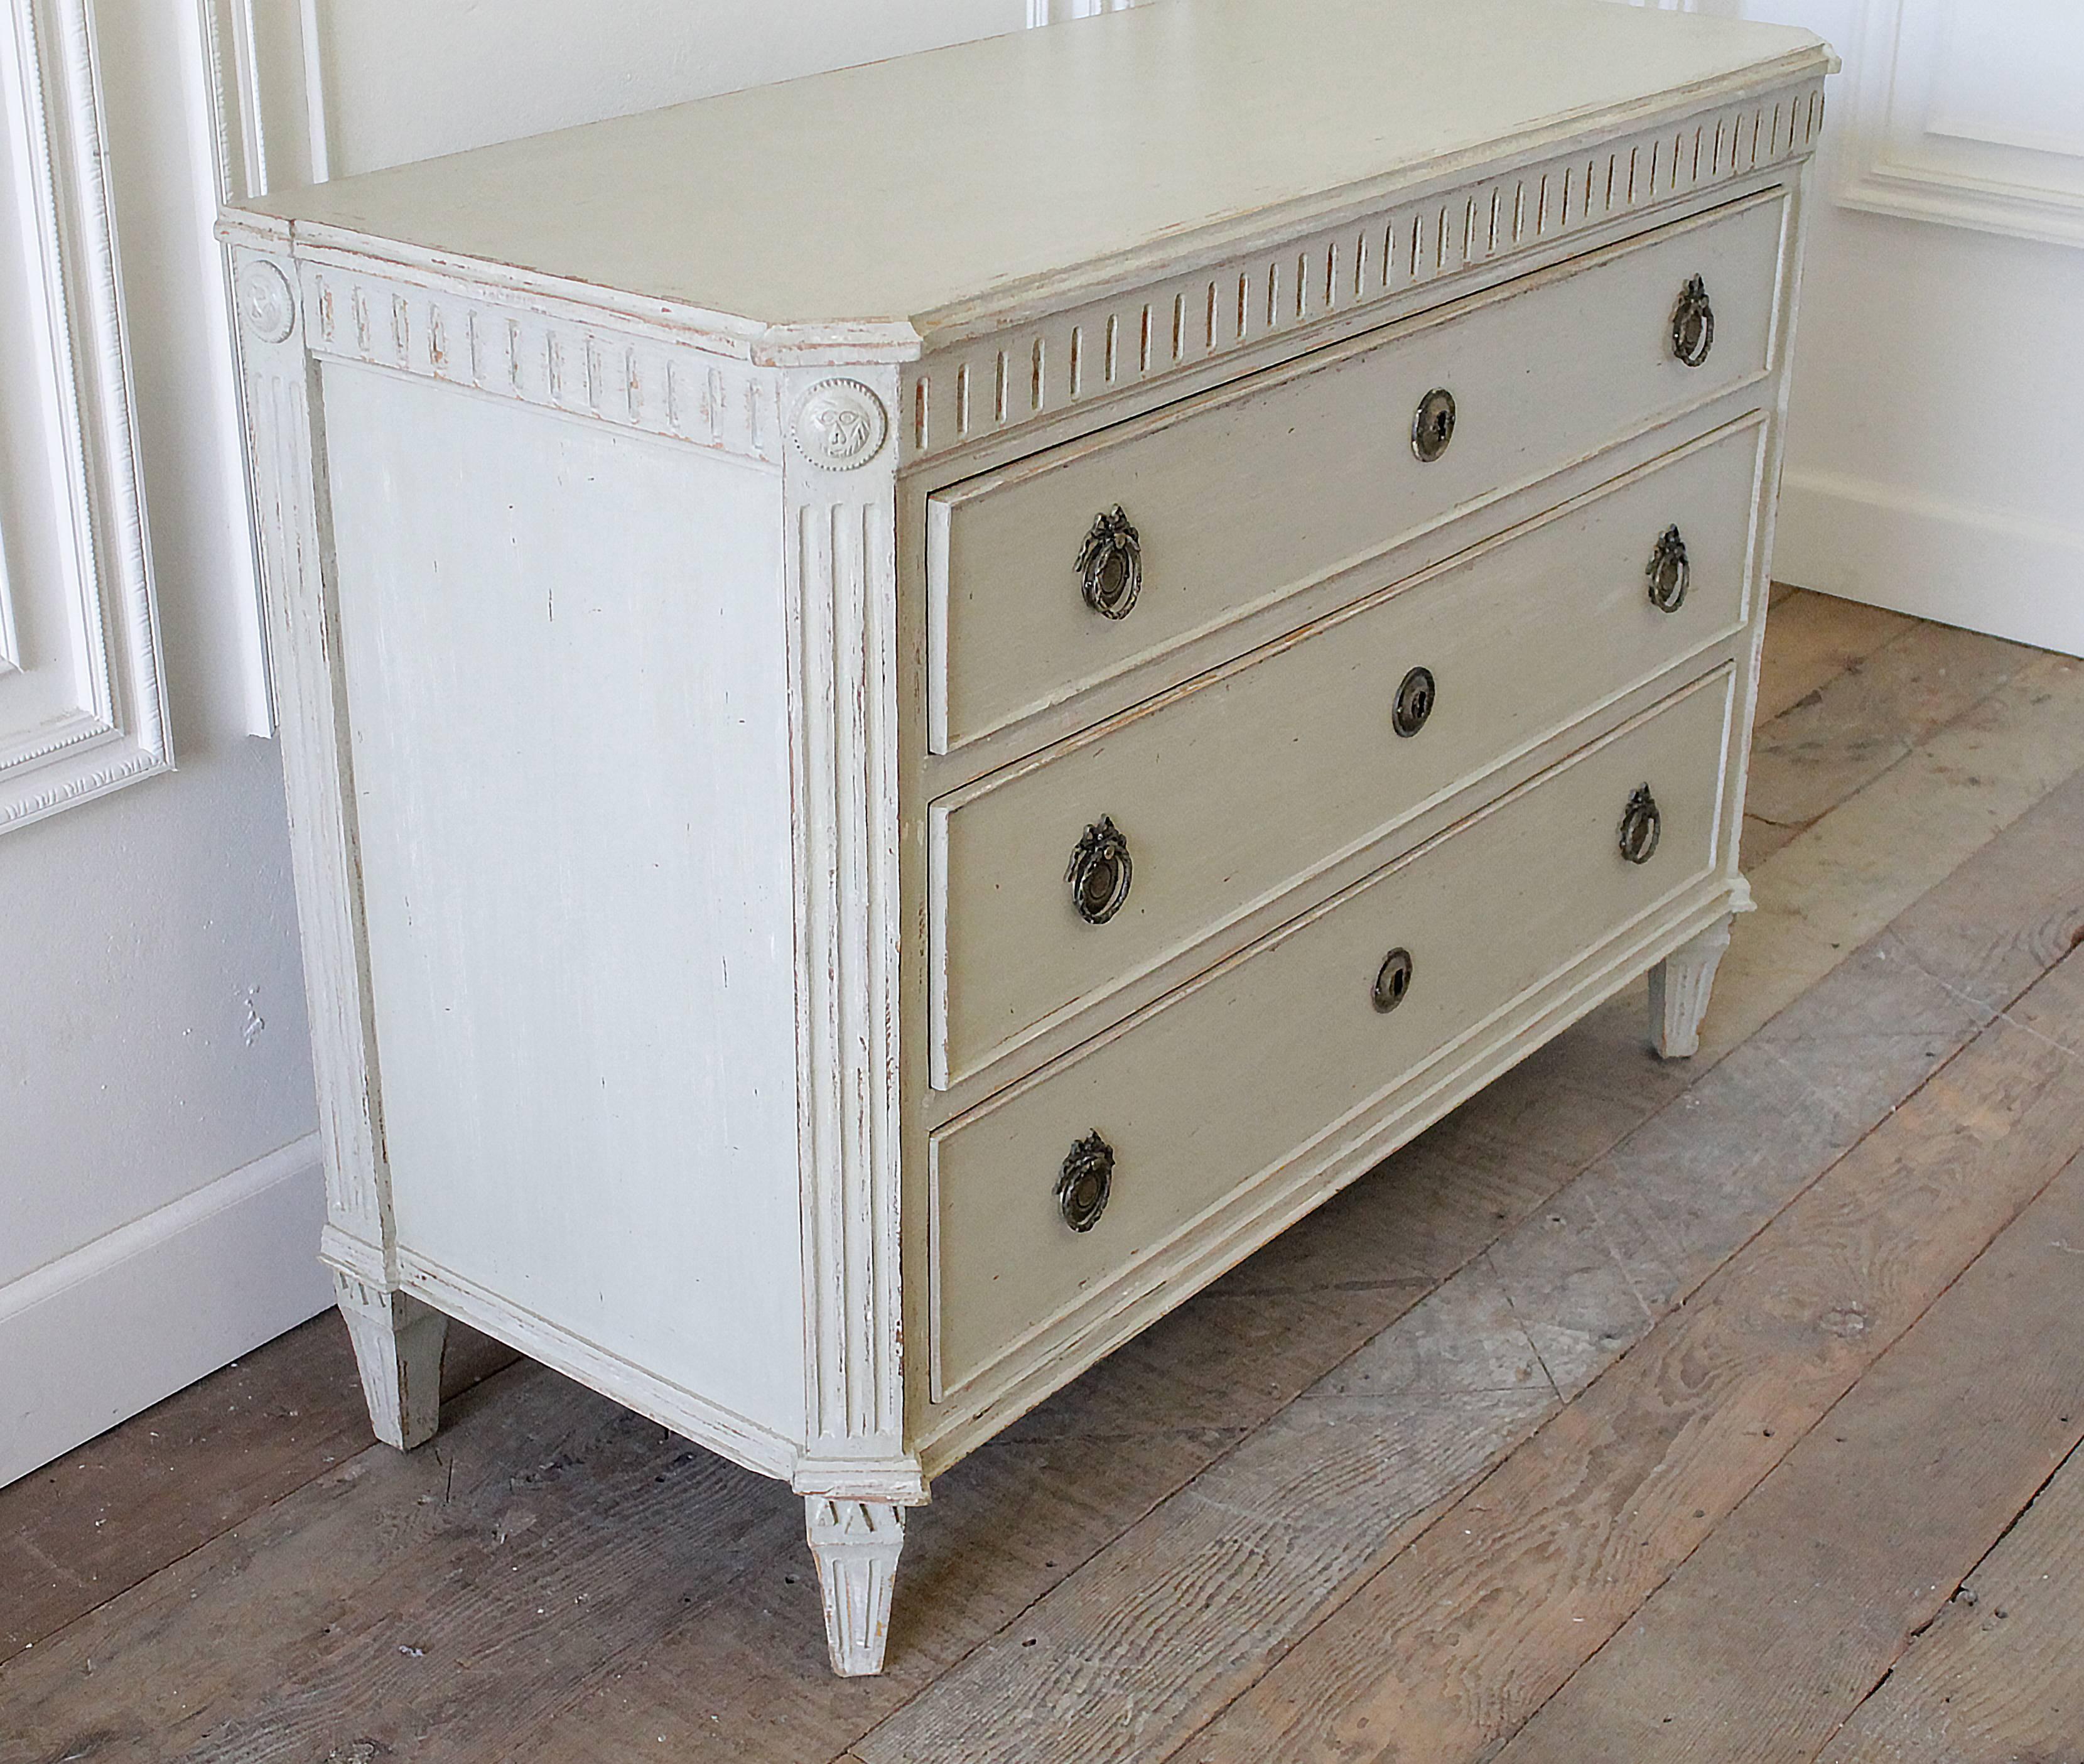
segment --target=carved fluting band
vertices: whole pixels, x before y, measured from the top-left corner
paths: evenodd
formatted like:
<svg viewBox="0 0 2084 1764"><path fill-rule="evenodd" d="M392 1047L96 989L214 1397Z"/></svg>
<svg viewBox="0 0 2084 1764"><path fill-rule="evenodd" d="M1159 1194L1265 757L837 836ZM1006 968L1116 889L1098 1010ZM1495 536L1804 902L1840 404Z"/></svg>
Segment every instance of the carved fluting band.
<svg viewBox="0 0 2084 1764"><path fill-rule="evenodd" d="M294 291L286 274L273 262L252 260L243 266L236 280L236 303L243 321L255 335L265 342L276 343L286 340L293 332L297 318Z"/></svg>
<svg viewBox="0 0 2084 1764"><path fill-rule="evenodd" d="M814 464L831 471L851 470L869 463L879 452L887 435L888 420L883 404L870 388L849 379L831 379L813 384L797 403L790 426L790 434L798 451Z"/></svg>

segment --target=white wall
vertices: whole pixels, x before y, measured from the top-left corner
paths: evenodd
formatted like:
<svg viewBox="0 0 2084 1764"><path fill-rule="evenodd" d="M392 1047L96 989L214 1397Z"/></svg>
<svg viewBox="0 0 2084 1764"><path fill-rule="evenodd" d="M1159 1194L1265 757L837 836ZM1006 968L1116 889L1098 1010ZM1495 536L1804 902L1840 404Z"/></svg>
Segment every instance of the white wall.
<svg viewBox="0 0 2084 1764"><path fill-rule="evenodd" d="M6 953L0 1020L0 1482L6 1481L309 1313L327 1295L307 1252L320 1215L308 1059L275 748L251 736L252 606L241 551L242 511L221 443L218 272L193 145L203 91L193 16L149 0L103 0L94 11L165 691L178 766L0 833L0 942ZM10 548L19 570L48 569L43 558ZM38 511L9 501L0 510L25 521Z"/></svg>
<svg viewBox="0 0 2084 1764"><path fill-rule="evenodd" d="M1808 26L1837 46L1847 66L1833 84L1804 284L1775 573L1781 579L2073 653L2084 655L2084 352L2074 341L2084 302L2084 15L2074 0L1743 0L1747 15Z"/></svg>
<svg viewBox="0 0 2084 1764"><path fill-rule="evenodd" d="M331 1295L314 1257L322 1211L310 1072L277 755L267 729L231 407L222 265L209 231L218 183L211 33L223 56L230 182L306 176L315 146L336 172L358 169L1023 24L1028 0L311 0L318 51L307 62L299 28L303 0L7 0L10 30L29 16L58 39L74 15L93 26L150 564L144 662L158 657L177 771L145 768L138 781L0 833L0 1483L19 1475L323 1308ZM24 476L0 476L0 598L30 604L49 569ZM6 823L8 689L35 684L0 648L0 825ZM0 302L27 265L7 257L11 208L0 204ZM0 378L0 397L18 401L42 378L36 365ZM15 418L40 416L19 401L0 405L0 457ZM14 189L14 159L0 155L0 187Z"/></svg>
<svg viewBox="0 0 2084 1764"><path fill-rule="evenodd" d="M349 174L525 134L1022 28L1037 0L205 0L216 7L227 43L246 50L269 139L267 181L271 186Z"/></svg>

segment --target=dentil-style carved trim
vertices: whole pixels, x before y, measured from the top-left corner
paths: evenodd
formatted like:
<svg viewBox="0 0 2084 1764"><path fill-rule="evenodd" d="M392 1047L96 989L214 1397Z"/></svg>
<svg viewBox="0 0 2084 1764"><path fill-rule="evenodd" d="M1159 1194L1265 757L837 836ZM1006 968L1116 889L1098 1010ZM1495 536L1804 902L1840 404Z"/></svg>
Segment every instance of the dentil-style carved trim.
<svg viewBox="0 0 2084 1764"><path fill-rule="evenodd" d="M857 1490L864 1461L881 1461L916 1485L916 1469L904 1456L901 1370L899 1356L898 816L896 785L896 568L893 453L856 433L849 436L845 469L825 469L807 447L792 450L783 477L789 530L786 560L795 843L799 1168L803 1172L808 1447L795 1481L803 1492L832 1491L819 1475L818 1460L831 1460ZM875 367L847 385L847 399L884 404L896 394L895 369ZM789 386L799 409L832 395L833 381L797 370ZM872 470L854 468L857 455L875 460Z"/></svg>
<svg viewBox="0 0 2084 1764"><path fill-rule="evenodd" d="M1821 131L1824 95L1820 78L1588 151L1546 159L1471 185L1379 211L1364 218L1107 299L1071 307L1034 324L931 350L907 372L902 408L908 462L932 457L984 438L1006 435L1077 405L1197 367L1278 333L1293 333L1549 246L1563 237L1809 156Z"/></svg>
<svg viewBox="0 0 2084 1764"><path fill-rule="evenodd" d="M615 326L519 305L508 306L396 276L304 261L300 265L310 350L316 355L366 363L477 389L526 404L674 439L768 464L779 464L782 442L776 371Z"/></svg>
<svg viewBox="0 0 2084 1764"><path fill-rule="evenodd" d="M14 111L25 127L7 152L22 156L23 294L51 356L52 425L44 455L66 579L61 583L17 580L9 586L10 605L40 598L49 624L76 635L79 680L74 705L60 719L40 705L24 727L6 728L0 699L0 832L171 766L172 753L146 533L142 471L121 309L120 275L88 0L28 0L11 9L0 47L0 78L15 83Z"/></svg>

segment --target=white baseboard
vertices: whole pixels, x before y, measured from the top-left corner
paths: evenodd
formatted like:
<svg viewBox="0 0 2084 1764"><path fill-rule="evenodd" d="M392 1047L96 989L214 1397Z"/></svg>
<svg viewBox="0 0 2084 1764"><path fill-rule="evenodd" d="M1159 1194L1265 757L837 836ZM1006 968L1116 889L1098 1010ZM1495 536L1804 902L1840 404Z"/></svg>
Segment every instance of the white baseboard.
<svg viewBox="0 0 2084 1764"><path fill-rule="evenodd" d="M330 1276L316 1259L324 1206L319 1142L314 1133L0 1287L0 1486L18 1478L324 1309L333 1300Z"/></svg>
<svg viewBox="0 0 2084 1764"><path fill-rule="evenodd" d="M1903 493L1883 485L1830 473L1789 470L1782 481L1773 575L1784 582L2075 655L2084 655L2084 531L1980 507Z"/></svg>

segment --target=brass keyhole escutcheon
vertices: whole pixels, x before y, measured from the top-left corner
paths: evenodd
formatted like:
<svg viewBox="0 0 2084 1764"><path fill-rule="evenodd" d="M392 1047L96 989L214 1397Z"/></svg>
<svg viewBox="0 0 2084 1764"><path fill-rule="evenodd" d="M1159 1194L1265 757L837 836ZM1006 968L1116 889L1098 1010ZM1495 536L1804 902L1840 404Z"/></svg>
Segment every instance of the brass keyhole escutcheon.
<svg viewBox="0 0 2084 1764"><path fill-rule="evenodd" d="M1120 505L1096 516L1082 544L1075 566L1080 576L1082 597L1090 608L1112 620L1125 619L1133 608L1140 590L1142 573L1140 536Z"/></svg>
<svg viewBox="0 0 2084 1764"><path fill-rule="evenodd" d="M1684 601L1690 581L1690 562L1686 545L1676 524L1668 527L1655 543L1646 568L1649 598L1661 611L1668 613L1677 611Z"/></svg>
<svg viewBox="0 0 2084 1764"><path fill-rule="evenodd" d="M1371 989L1371 1002L1376 1011L1386 1014L1396 1009L1407 997L1414 973L1413 960L1408 950L1400 946L1390 951L1380 967Z"/></svg>
<svg viewBox="0 0 2084 1764"><path fill-rule="evenodd" d="M1438 701L1434 676L1423 666L1413 668L1402 679L1396 698L1391 723L1396 734L1402 737L1415 736L1425 725Z"/></svg>
<svg viewBox="0 0 2084 1764"><path fill-rule="evenodd" d="M1090 1232L1100 1219L1110 1199L1115 1158L1113 1149L1096 1128L1074 1144L1061 1167L1055 1191L1058 1207L1066 1225L1076 1233Z"/></svg>
<svg viewBox="0 0 2084 1764"><path fill-rule="evenodd" d="M1082 920L1096 926L1108 922L1120 910L1128 897L1133 879L1133 863L1126 839L1108 816L1087 827L1074 850L1066 874L1074 906Z"/></svg>
<svg viewBox="0 0 2084 1764"><path fill-rule="evenodd" d="M1714 341L1714 314L1703 277L1695 274L1685 284L1674 312L1671 327L1672 350L1676 358L1689 367L1698 367L1707 360Z"/></svg>
<svg viewBox="0 0 2084 1764"><path fill-rule="evenodd" d="M1412 430L1412 447L1415 456L1422 464L1435 461L1446 452L1454 435L1457 408L1452 394L1444 388L1437 388L1427 392L1417 405Z"/></svg>
<svg viewBox="0 0 2084 1764"><path fill-rule="evenodd" d="M1646 863L1655 853L1661 837L1661 812L1646 782L1630 795L1621 821L1618 838L1619 850L1628 862L1639 865Z"/></svg>

